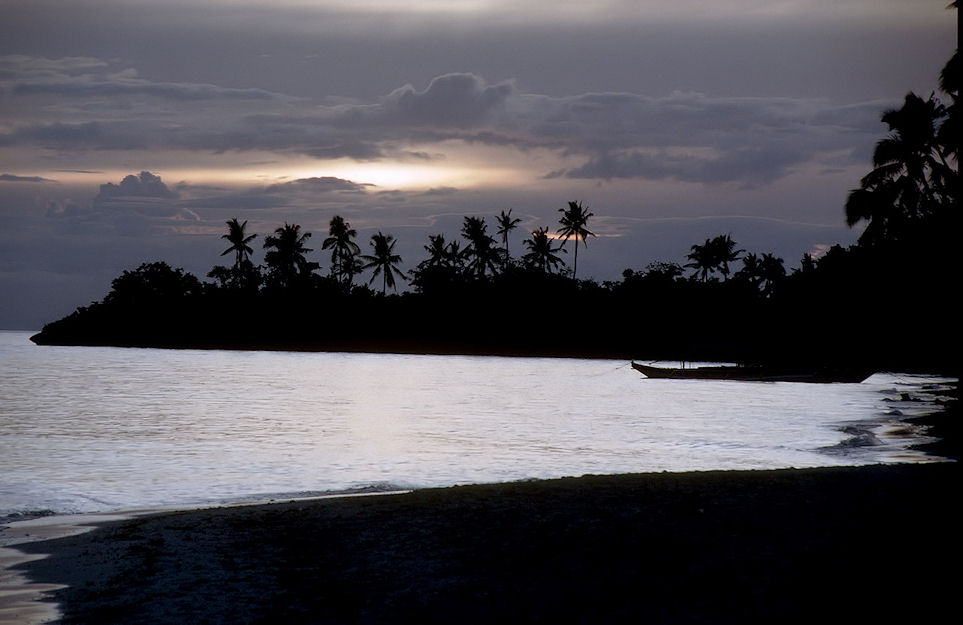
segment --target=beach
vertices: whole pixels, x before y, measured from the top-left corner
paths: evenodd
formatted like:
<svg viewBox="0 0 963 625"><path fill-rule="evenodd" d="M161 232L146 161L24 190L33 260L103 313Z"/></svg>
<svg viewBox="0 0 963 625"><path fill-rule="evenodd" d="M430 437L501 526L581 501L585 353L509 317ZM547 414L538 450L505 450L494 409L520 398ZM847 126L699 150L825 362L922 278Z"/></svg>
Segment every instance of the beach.
<svg viewBox="0 0 963 625"><path fill-rule="evenodd" d="M421 490L408 493L166 513L107 524L80 536L18 546L23 551L54 555L21 565L33 580L68 586L50 595L61 603L65 623L482 623L511 621L569 623L645 622L650 623L839 621L848 617L889 622L900 616L924 622L954 604L960 541L955 505L960 481L957 462L795 470L670 473L606 476Z"/></svg>
<svg viewBox="0 0 963 625"><path fill-rule="evenodd" d="M924 427L937 439L922 446L938 462L771 470L670 472L606 475L421 489L402 493L287 500L255 505L139 512L128 515L78 515L61 519L96 527L85 534L39 518L2 532L30 533L29 541L1 551L12 569L1 573L23 576L34 584L17 590L21 598L43 596L47 606L0 596L0 624L47 623L57 612L69 624L294 623L684 623L933 621L955 606L961 546L957 505L960 481L958 387L954 386L937 412L905 420L908 427Z"/></svg>

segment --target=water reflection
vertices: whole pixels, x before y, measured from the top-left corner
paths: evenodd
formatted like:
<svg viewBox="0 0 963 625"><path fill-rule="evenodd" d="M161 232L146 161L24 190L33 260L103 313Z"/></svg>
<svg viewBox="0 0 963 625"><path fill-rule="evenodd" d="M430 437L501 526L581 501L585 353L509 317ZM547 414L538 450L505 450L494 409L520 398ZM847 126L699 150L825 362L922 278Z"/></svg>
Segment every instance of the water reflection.
<svg viewBox="0 0 963 625"><path fill-rule="evenodd" d="M836 385L646 380L621 361L309 353L178 351L105 348L34 347L23 333L0 333L0 446L4 465L0 485L1 514L14 510L90 511L244 498L254 494L313 492L376 484L410 487L604 473L855 464L906 460L905 446L916 434L893 426L900 418L891 414L902 391L940 380L880 373L861 385ZM878 438L882 445L841 447L848 435L840 429L856 424ZM914 402L903 410L925 410L926 402Z"/></svg>

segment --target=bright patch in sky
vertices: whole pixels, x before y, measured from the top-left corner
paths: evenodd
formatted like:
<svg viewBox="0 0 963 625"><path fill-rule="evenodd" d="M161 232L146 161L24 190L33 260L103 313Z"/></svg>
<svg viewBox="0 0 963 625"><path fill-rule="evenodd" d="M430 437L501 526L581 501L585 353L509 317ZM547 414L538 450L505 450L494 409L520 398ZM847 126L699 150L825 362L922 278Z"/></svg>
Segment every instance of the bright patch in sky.
<svg viewBox="0 0 963 625"><path fill-rule="evenodd" d="M384 189L413 190L452 185L465 186L470 185L474 176L472 170L446 168L442 166L425 166L389 163L348 163L322 167L302 172L298 177L331 176L348 180L361 184L371 184Z"/></svg>

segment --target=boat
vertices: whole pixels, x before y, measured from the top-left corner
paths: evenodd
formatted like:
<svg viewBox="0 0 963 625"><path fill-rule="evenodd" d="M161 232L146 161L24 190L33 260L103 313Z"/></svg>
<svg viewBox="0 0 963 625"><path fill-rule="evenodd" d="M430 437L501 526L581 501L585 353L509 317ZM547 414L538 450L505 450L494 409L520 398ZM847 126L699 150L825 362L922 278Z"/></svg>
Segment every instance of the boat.
<svg viewBox="0 0 963 625"><path fill-rule="evenodd" d="M812 369L792 369L784 367L774 367L759 365L735 365L683 367L676 368L647 365L631 361L632 367L649 378L748 381L771 382L845 383L860 383L867 379L874 372L865 370L816 368Z"/></svg>

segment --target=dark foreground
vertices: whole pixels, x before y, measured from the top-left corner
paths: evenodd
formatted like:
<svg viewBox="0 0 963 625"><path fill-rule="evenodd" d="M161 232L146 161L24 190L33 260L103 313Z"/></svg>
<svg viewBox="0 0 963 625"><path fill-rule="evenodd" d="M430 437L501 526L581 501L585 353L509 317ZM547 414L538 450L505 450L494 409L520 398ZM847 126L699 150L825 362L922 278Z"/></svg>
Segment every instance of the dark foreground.
<svg viewBox="0 0 963 625"><path fill-rule="evenodd" d="M438 489L398 495L328 500L167 514L109 525L83 536L22 546L55 556L25 566L36 580L71 584L55 596L64 603L67 623L495 623L500 622L615 623L872 622L929 622L958 605L960 539L958 505L960 469L957 463L801 470L628 475Z"/></svg>

